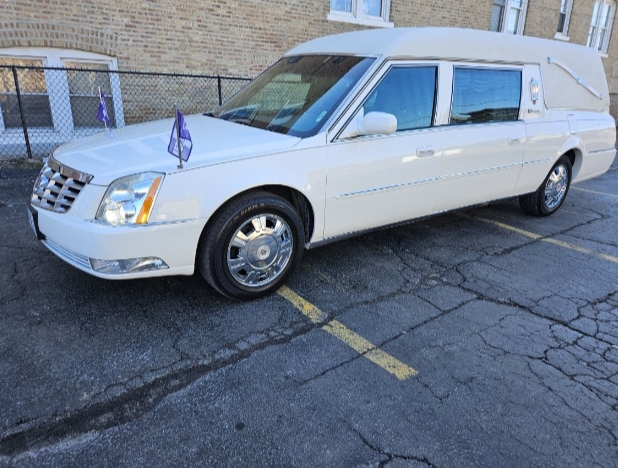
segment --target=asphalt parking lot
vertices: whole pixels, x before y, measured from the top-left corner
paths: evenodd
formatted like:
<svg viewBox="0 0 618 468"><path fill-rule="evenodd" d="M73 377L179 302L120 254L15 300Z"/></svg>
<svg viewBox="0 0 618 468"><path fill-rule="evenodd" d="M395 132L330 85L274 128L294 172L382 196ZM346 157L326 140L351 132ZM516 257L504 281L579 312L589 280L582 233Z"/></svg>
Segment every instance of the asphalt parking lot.
<svg viewBox="0 0 618 468"><path fill-rule="evenodd" d="M37 171L0 170L0 466L14 467L290 466L317 467L617 467L618 455L618 161L604 176L573 186L561 210L544 220L524 215L515 200L468 210L333 244L306 252L299 270L279 293L254 302L231 302L219 296L198 276L115 282L96 279L62 262L36 241L28 225L25 204Z"/></svg>

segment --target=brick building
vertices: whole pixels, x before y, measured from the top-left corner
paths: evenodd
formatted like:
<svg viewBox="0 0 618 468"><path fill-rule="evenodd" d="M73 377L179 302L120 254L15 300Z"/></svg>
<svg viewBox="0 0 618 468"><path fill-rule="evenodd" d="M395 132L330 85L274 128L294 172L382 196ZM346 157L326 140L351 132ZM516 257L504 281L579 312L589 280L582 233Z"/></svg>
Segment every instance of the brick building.
<svg viewBox="0 0 618 468"><path fill-rule="evenodd" d="M409 0L311 0L303 2L296 0L189 0L182 2L171 0L117 0L111 3L92 0L5 0L0 5L0 57L7 54L6 48L57 48L89 52L115 58L120 68L128 69L216 73L253 76L275 60L285 51L299 43L315 37L365 27L420 26L445 26L512 31L522 34L566 41L586 45L592 28L595 36L605 34L602 46L608 77L612 77L612 91L618 94L618 70L614 79L612 73L618 57L618 42L610 39L616 5L614 0L448 0L437 2ZM556 34L560 21L563 33Z"/></svg>
<svg viewBox="0 0 618 468"><path fill-rule="evenodd" d="M111 69L230 75L253 77L294 45L318 36L369 27L416 26L449 26L493 30L497 33L522 34L586 45L598 49L602 57L613 98L612 114L618 117L618 37L612 38L616 0L446 0L437 2L410 0L187 0L116 0L112 2L89 0L4 0L0 5L0 64L97 67L103 70ZM70 114L70 99L96 99L71 82L71 73L62 76L66 84L60 84L60 97L53 97L47 82L47 92L51 112ZM123 124L122 102L110 83L110 107L116 110L117 123ZM3 90L0 76L0 107L3 92L6 96L11 91ZM42 76L38 86L45 88L44 81L50 78ZM0 118L0 134L6 126Z"/></svg>

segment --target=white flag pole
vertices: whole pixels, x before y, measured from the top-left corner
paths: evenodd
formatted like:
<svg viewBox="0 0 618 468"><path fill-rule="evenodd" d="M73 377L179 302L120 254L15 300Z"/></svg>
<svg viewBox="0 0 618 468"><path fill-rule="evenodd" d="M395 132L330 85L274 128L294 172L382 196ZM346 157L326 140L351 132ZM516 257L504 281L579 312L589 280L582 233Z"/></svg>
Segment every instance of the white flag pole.
<svg viewBox="0 0 618 468"><path fill-rule="evenodd" d="M174 105L175 111L175 118L177 138L178 151L179 165L176 167L179 169L183 169L183 166L181 153L182 147L181 149L180 131L178 115L178 108L176 104Z"/></svg>

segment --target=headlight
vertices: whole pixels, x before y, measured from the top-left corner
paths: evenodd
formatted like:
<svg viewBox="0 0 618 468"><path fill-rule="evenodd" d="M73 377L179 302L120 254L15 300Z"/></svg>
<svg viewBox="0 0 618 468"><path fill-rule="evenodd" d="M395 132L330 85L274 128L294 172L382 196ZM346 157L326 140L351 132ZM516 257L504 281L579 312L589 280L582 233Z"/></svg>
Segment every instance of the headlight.
<svg viewBox="0 0 618 468"><path fill-rule="evenodd" d="M111 225L138 224L147 224L156 196L165 174L154 172L147 172L118 179L110 185L97 211L96 218Z"/></svg>

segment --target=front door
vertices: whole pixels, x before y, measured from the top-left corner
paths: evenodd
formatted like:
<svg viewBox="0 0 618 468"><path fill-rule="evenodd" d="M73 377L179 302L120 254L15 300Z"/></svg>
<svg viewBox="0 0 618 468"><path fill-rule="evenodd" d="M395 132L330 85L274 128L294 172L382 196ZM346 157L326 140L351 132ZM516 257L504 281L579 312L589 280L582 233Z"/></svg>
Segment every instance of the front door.
<svg viewBox="0 0 618 468"><path fill-rule="evenodd" d="M438 68L437 64L393 65L366 98L357 111L363 115L376 111L392 114L397 118L397 131L390 135L377 135L338 139L329 143L326 148L329 167L327 177L326 204L324 237L328 238L392 224L420 216L431 214L434 207L435 187L439 179L442 141L442 129L434 127L434 121ZM356 125L359 119L353 119L349 125Z"/></svg>

